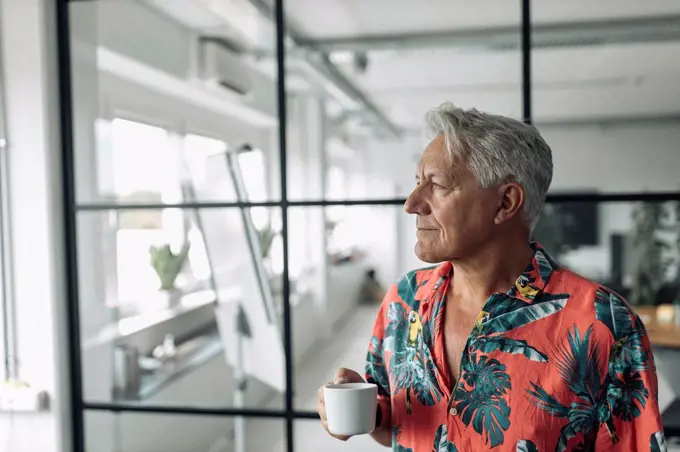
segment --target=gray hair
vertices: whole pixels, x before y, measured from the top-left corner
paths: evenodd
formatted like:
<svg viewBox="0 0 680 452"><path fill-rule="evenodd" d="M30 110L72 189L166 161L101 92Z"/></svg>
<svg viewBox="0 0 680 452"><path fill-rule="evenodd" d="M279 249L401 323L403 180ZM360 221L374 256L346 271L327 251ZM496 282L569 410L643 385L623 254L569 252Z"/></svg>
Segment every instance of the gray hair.
<svg viewBox="0 0 680 452"><path fill-rule="evenodd" d="M483 188L512 181L519 183L525 191L524 216L532 228L537 221L553 176L552 152L536 128L530 125L508 117L483 113L475 109L467 110L455 107L452 103L447 102L426 114L431 133L444 136L446 149L451 163L461 158Z"/></svg>

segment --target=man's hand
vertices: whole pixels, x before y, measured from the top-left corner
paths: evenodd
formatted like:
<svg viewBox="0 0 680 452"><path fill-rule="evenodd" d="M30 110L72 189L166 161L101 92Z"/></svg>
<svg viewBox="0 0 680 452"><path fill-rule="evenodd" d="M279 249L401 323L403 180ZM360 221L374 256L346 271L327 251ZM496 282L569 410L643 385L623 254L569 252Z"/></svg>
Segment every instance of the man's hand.
<svg viewBox="0 0 680 452"><path fill-rule="evenodd" d="M356 383L366 383L362 376L358 373L356 371L344 368L340 368L337 372L333 384ZM320 416L323 427L330 435L337 439L344 441L348 440L350 436L334 435L328 431L326 411L324 392L324 387L322 386L318 391L318 401L317 410Z"/></svg>

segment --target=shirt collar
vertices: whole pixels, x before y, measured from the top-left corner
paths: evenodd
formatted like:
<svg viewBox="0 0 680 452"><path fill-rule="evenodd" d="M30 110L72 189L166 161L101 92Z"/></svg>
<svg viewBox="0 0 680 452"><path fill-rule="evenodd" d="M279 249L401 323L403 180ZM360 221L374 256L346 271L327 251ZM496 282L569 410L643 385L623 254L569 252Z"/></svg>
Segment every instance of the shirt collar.
<svg viewBox="0 0 680 452"><path fill-rule="evenodd" d="M534 256L522 274L517 279L514 286L508 292L509 295L522 299L531 303L539 293L543 291L556 265L539 243L533 242L530 245L534 251Z"/></svg>
<svg viewBox="0 0 680 452"><path fill-rule="evenodd" d="M534 251L534 256L523 272L517 279L514 286L507 291L508 295L518 298L531 303L539 293L543 291L548 282L552 273L558 267L538 242L533 242L529 244ZM454 267L452 263L447 261L442 263L436 268L434 282L432 286L432 291L437 291L446 279L451 277Z"/></svg>

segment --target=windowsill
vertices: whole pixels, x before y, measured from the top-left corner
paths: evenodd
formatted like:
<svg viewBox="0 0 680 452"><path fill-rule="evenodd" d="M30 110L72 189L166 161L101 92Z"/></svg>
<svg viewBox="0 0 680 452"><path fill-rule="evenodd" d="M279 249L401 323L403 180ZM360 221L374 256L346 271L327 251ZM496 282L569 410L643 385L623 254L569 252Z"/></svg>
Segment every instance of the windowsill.
<svg viewBox="0 0 680 452"><path fill-rule="evenodd" d="M144 330L154 327L178 317L182 316L217 302L217 298L213 290L203 290L183 295L176 305L165 309L161 309L126 317L122 319L113 321L103 327L95 334L83 340L82 345L83 350L109 343L131 336ZM273 296L275 311L280 318L283 313L283 294L276 292ZM291 307L295 307L301 300L309 296L310 292L306 291L302 293L297 292L291 293L290 300ZM222 297L227 301L237 296L239 291L231 291L234 293L221 293Z"/></svg>
<svg viewBox="0 0 680 452"><path fill-rule="evenodd" d="M157 310L128 317L112 322L100 329L97 334L85 339L82 343L82 348L86 349L127 337L144 330L158 325L162 323L204 307L215 303L217 298L213 290L205 290L181 296L177 305L164 309Z"/></svg>
<svg viewBox="0 0 680 452"><path fill-rule="evenodd" d="M203 365L221 353L223 349L222 340L217 329L214 328L179 345L176 356L164 363L158 368L151 371L143 371L140 377L138 393L131 396L124 394L114 394L114 401L141 401L149 398L178 379Z"/></svg>

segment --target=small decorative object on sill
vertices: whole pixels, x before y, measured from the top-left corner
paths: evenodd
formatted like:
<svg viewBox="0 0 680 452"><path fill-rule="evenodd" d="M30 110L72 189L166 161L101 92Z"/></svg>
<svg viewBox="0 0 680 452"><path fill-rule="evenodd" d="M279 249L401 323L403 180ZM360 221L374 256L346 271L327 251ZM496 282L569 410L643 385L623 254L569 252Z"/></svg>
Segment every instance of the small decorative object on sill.
<svg viewBox="0 0 680 452"><path fill-rule="evenodd" d="M166 334L163 341L160 345L156 346L152 352L152 356L157 359L162 361L166 361L175 357L177 352L177 349L175 343L175 337L171 334Z"/></svg>
<svg viewBox="0 0 680 452"><path fill-rule="evenodd" d="M181 250L176 254L173 253L169 244L157 247L152 245L149 250L151 264L158 276L160 281L160 290L170 293L174 293L177 289L175 285L177 277L181 271L187 259L190 246L190 242L185 242Z"/></svg>

